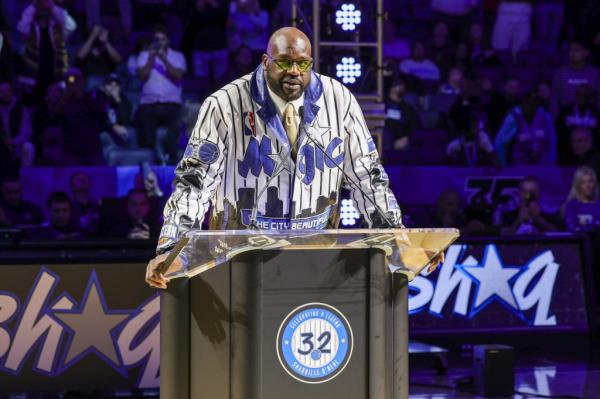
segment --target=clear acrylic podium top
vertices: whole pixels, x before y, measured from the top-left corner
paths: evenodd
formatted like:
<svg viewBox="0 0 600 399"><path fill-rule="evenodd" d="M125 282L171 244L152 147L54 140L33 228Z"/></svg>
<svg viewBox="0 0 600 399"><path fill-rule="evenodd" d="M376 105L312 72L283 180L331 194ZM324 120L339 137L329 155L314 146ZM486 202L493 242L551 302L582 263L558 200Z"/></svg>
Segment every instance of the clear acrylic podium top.
<svg viewBox="0 0 600 399"><path fill-rule="evenodd" d="M410 281L426 267L459 237L459 231L455 229L333 229L331 230L232 230L210 231L196 230L188 232L180 241L166 261L165 277L170 278L191 278L212 268L225 264L237 255L251 251L270 250L274 249L281 250L365 248L376 248L382 250L392 271L406 274Z"/></svg>

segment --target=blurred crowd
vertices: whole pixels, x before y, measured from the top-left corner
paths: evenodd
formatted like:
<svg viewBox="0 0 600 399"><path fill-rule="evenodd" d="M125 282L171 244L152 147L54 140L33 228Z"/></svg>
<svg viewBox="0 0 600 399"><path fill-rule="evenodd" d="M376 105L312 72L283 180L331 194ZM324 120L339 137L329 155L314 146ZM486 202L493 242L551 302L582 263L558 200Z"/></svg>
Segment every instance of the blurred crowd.
<svg viewBox="0 0 600 399"><path fill-rule="evenodd" d="M529 165L556 166L588 166L598 172L600 168L598 161L600 85L600 29L594 22L600 14L600 2L541 0L536 1L432 0L425 10L420 2L400 2L396 7L405 11L386 22L385 42L389 47L385 53L386 91L387 95L384 140L385 159L389 163L497 167ZM411 14L430 19L430 23L423 28L417 16L410 21Z"/></svg>
<svg viewBox="0 0 600 399"><path fill-rule="evenodd" d="M91 194L93 181L89 175L81 171L74 172L69 179L68 191L54 191L47 197L45 210L23 199L23 185L19 176L13 175L6 176L1 180L0 207L0 228L9 229L18 229L24 238L42 241L109 238L114 239L148 239L157 237L162 223L161 214L167 198L159 187L156 175L148 166L135 176L134 185L124 198L93 198Z"/></svg>
<svg viewBox="0 0 600 399"><path fill-rule="evenodd" d="M157 1L151 0L17 0L0 4L0 32L2 36L0 55L0 166L4 170L21 166L69 166L137 164L141 162L156 164L175 164L187 142L188 128L205 96L225 83L250 72L257 66L273 22L277 24L278 1L238 0Z"/></svg>
<svg viewBox="0 0 600 399"><path fill-rule="evenodd" d="M468 204L463 199L461 193L453 189L442 190L434 207L405 207L405 226L413 227L460 228L462 235L480 235L484 236L505 235L535 235L565 231L573 233L595 233L600 230L600 192L596 172L588 166L582 166L576 169L567 196L559 206L548 200L538 179L533 176L526 176L519 183L515 195L507 195L495 202L490 202L483 198L472 198Z"/></svg>
<svg viewBox="0 0 600 399"><path fill-rule="evenodd" d="M98 200L90 197L91 177L79 171L71 177L69 192L53 192L43 210L23 200L19 169L25 166L174 165L181 156L201 103L208 94L234 79L252 71L257 66L271 30L291 23L291 2L284 0L17 0L0 3L0 168L1 172L0 227L24 227L30 237L44 238L105 237L145 238L155 236L165 199L151 170L143 170L126 198ZM514 199L496 205L462 204L461 194L448 189L440 196L435 212L406 212L406 225L459 227L471 234L522 234L560 230L589 231L600 225L597 176L600 171L600 30L600 2L589 0L500 1L496 0L385 1L384 44L385 120L382 143L384 163L391 164L507 167L524 165L563 166L576 168L570 193L560 209L549 209L544 205L543 189L535 178L524 178ZM332 10L343 2L338 0L321 0ZM301 8L310 9L311 0L297 1ZM368 56L359 51L362 64L368 64ZM363 21L373 34L374 22ZM332 34L326 23L324 34ZM309 27L310 18L300 23Z"/></svg>

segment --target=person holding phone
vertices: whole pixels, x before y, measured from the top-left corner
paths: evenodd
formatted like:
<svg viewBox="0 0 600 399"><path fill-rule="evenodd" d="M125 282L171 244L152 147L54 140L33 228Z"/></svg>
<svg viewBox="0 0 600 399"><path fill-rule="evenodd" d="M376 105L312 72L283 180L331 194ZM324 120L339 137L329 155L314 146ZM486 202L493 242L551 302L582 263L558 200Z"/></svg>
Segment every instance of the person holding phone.
<svg viewBox="0 0 600 399"><path fill-rule="evenodd" d="M142 83L140 103L137 113L139 128L139 143L141 147L149 148L155 151L158 157L163 158L158 149L156 136L158 127L166 127L167 135L163 142L167 159L161 159L166 163L176 163L177 147L181 126L180 113L182 101L182 78L187 69L184 54L171 48L167 28L163 25L157 25L154 29L152 42L148 50L142 51L137 58L138 74Z"/></svg>
<svg viewBox="0 0 600 399"><path fill-rule="evenodd" d="M497 209L497 220L501 225L501 234L506 235L538 234L552 231L558 231L558 223L556 219L556 213L552 211L540 201L540 185L538 179L532 176L523 179L519 185L518 200L511 209L507 208L503 209Z"/></svg>

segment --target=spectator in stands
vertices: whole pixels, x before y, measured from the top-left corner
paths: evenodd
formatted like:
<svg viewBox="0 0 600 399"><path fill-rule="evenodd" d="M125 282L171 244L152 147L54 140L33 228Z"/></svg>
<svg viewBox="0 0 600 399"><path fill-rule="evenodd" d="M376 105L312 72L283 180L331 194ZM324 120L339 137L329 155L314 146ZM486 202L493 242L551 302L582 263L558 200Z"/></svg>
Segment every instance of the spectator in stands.
<svg viewBox="0 0 600 399"><path fill-rule="evenodd" d="M552 85L552 98L551 111L553 116L557 117L561 108L573 103L576 98L576 87L582 84L588 84L594 92L598 92L600 88L600 75L597 69L587 64L587 59L589 55L589 51L584 43L578 40L572 40L569 46L569 64L558 69L554 75Z"/></svg>
<svg viewBox="0 0 600 399"><path fill-rule="evenodd" d="M463 86L464 78L462 70L460 68L454 67L449 70L446 82L439 87L439 92L443 94L454 95L458 96L461 94Z"/></svg>
<svg viewBox="0 0 600 399"><path fill-rule="evenodd" d="M509 111L520 104L522 88L520 80L514 77L510 77L505 80L502 93L493 92L488 107L488 119L489 131L495 135L498 131L505 117Z"/></svg>
<svg viewBox="0 0 600 399"><path fill-rule="evenodd" d="M230 51L235 51L243 44L249 47L253 53L253 57L257 60L264 49L265 44L268 40L269 15L266 11L262 9L258 0L238 0L230 2L229 21L228 25L230 26L228 37Z"/></svg>
<svg viewBox="0 0 600 399"><path fill-rule="evenodd" d="M68 55L66 47L66 41L71 33L76 29L76 23L66 10L56 5L53 0L36 0L25 9L18 24L18 29L26 41L24 56L25 69L22 81L28 84L34 91L34 95L42 98L48 86L57 79L63 78L69 67Z"/></svg>
<svg viewBox="0 0 600 399"><path fill-rule="evenodd" d="M561 164L569 164L573 162L568 158L572 155L569 150L570 133L576 127L582 127L590 130L596 142L600 143L600 111L596 105L595 96L591 88L588 84L583 84L576 87L576 98L575 102L564 107L560 110L557 121L558 143L558 155Z"/></svg>
<svg viewBox="0 0 600 399"><path fill-rule="evenodd" d="M38 163L45 164L42 160L44 159L43 153L46 148L42 144L44 132L47 127L52 126L61 126L61 136L63 129L66 125L66 121L63 113L64 101L64 90L62 82L55 82L47 88L44 101L38 109L34 111L32 117L33 139L35 147L35 151ZM64 141L61 138L61 143Z"/></svg>
<svg viewBox="0 0 600 399"><path fill-rule="evenodd" d="M104 130L101 135L104 158L108 162L111 151L121 148L135 148L137 144L136 130L133 128L132 117L132 107L127 97L121 92L120 81L119 77L115 74L110 74L105 79L102 94L105 107L105 118L106 122Z"/></svg>
<svg viewBox="0 0 600 399"><path fill-rule="evenodd" d="M408 148L411 134L419 127L419 118L417 112L411 104L407 103L404 99L406 92L406 84L404 80L399 79L390 87L386 104L386 113L384 129L384 145L385 149L404 150Z"/></svg>
<svg viewBox="0 0 600 399"><path fill-rule="evenodd" d="M479 22L474 22L470 25L467 43L469 58L473 65L482 66L494 66L499 65L499 61L495 52L486 41L484 35L484 26Z"/></svg>
<svg viewBox="0 0 600 399"><path fill-rule="evenodd" d="M413 44L411 57L402 61L400 64L400 70L402 73L416 77L424 81L431 81L435 82L440 80L440 71L437 65L436 65L430 60L426 58L425 50L425 46L422 41L417 40Z"/></svg>
<svg viewBox="0 0 600 399"><path fill-rule="evenodd" d="M90 237L96 235L98 231L100 212L100 208L98 203L91 198L91 179L86 173L79 171L72 174L70 180L70 191L72 203L72 216L78 229L86 236Z"/></svg>
<svg viewBox="0 0 600 399"><path fill-rule="evenodd" d="M540 106L535 93L530 93L521 106L514 107L506 116L495 140L495 148L502 166L513 165L553 165L556 161L556 134L551 116Z"/></svg>
<svg viewBox="0 0 600 399"><path fill-rule="evenodd" d="M591 132L588 128L582 127L576 127L571 131L570 138L571 144L570 142L571 154L567 159L568 161L565 165L574 166L587 166L593 169L597 174L600 173L600 153L596 150Z"/></svg>
<svg viewBox="0 0 600 399"><path fill-rule="evenodd" d="M456 138L449 143L447 149L447 155L451 164L465 166L485 166L498 165L498 160L494 151L494 147L488 134L485 130L485 125L483 119L475 112L470 112L466 129Z"/></svg>
<svg viewBox="0 0 600 399"><path fill-rule="evenodd" d="M5 142L10 144L10 149L13 154L14 158L20 159L22 166L30 166L34 164L35 151L32 140L31 112L15 95L11 81L0 81L0 132L4 137Z"/></svg>
<svg viewBox="0 0 600 399"><path fill-rule="evenodd" d="M30 239L43 240L70 240L83 238L83 236L78 230L72 218L72 206L68 194L62 191L52 192L47 201L49 220L41 226L30 230L28 236Z"/></svg>
<svg viewBox="0 0 600 399"><path fill-rule="evenodd" d="M501 226L501 233L505 235L537 234L552 231L557 231L559 223L554 212L541 201L539 181L534 177L530 176L523 179L519 185L518 200L500 205L495 212L494 218L497 225Z"/></svg>
<svg viewBox="0 0 600 399"><path fill-rule="evenodd" d="M2 179L0 205L3 209L6 217L13 226L18 227L38 225L42 222L42 214L40 209L35 205L24 200L23 197L23 187L19 176L7 176Z"/></svg>
<svg viewBox="0 0 600 399"><path fill-rule="evenodd" d="M100 136L105 120L105 109L101 98L95 93L84 92L85 80L83 72L76 68L71 68L68 73L64 98L64 104L63 111L65 123L64 130L64 149L70 165L103 165L104 161Z"/></svg>
<svg viewBox="0 0 600 399"><path fill-rule="evenodd" d="M230 82L253 71L257 64L254 61L254 56L250 48L244 45L241 45L233 52L233 56L231 57L229 66L224 74L222 83L225 84Z"/></svg>
<svg viewBox="0 0 600 399"><path fill-rule="evenodd" d="M431 57L432 61L440 68L442 74L446 74L452 65L454 56L454 48L450 40L448 26L443 22L439 22L435 24L432 36L432 41L427 50L427 52Z"/></svg>
<svg viewBox="0 0 600 399"><path fill-rule="evenodd" d="M461 204L461 198L459 193L452 189L445 189L440 195L436 204L436 210L433 215L433 219L431 222L431 227L440 228L462 228L465 224L465 216Z"/></svg>
<svg viewBox="0 0 600 399"><path fill-rule="evenodd" d="M195 5L191 13L190 22L186 28L182 45L183 51L187 54L191 53L195 77L207 79L211 85L221 79L228 63L227 34L227 23L229 15L229 0L195 0Z"/></svg>
<svg viewBox="0 0 600 399"><path fill-rule="evenodd" d="M536 87L536 93L538 97L541 106L548 112L550 112L551 103L552 99L552 93L551 84L545 80L538 83Z"/></svg>
<svg viewBox="0 0 600 399"><path fill-rule="evenodd" d="M161 220L162 216L162 213L169 196L165 196L159 185L158 178L155 172L148 167L147 172L141 171L134 177L134 188L145 190L150 204L149 219L153 221Z"/></svg>
<svg viewBox="0 0 600 399"><path fill-rule="evenodd" d="M157 25L154 30L153 42L149 50L141 52L138 58L138 71L140 78L143 83L137 117L139 124L139 139L140 145L151 149L158 153L157 140L157 128L164 126L167 130L167 136L164 141L168 159L164 161L171 163L175 163L177 159L177 144L180 132L180 121L179 117L182 100L182 79L186 69L186 63L183 54L169 47L169 38L165 26ZM223 35L218 40L224 42ZM220 69L225 70L223 63Z"/></svg>
<svg viewBox="0 0 600 399"><path fill-rule="evenodd" d="M147 193L144 189L134 188L127 193L126 202L126 208L127 218L113 228L109 233L109 236L132 239L147 239L158 236L158 226L150 220L150 204Z"/></svg>
<svg viewBox="0 0 600 399"><path fill-rule="evenodd" d="M495 50L509 50L514 59L518 52L528 47L531 34L531 28L532 0L505 0L500 3L498 9L492 37L492 45Z"/></svg>
<svg viewBox="0 0 600 399"><path fill-rule="evenodd" d="M92 29L87 39L79 49L77 53L77 64L85 73L87 79L86 84L86 91L94 90L101 86L106 75L114 72L117 66L121 61L121 56L119 52L109 40L109 31L105 28L99 25L95 25Z"/></svg>
<svg viewBox="0 0 600 399"><path fill-rule="evenodd" d="M65 138L67 135L65 125L54 123L50 123L42 128L39 138L39 144L41 149L39 153L38 164L44 166L66 166L74 164L65 152Z"/></svg>
<svg viewBox="0 0 600 399"><path fill-rule="evenodd" d="M449 136L453 139L462 137L469 131L471 124L471 118L476 117L485 127L486 115L486 109L482 100L482 94L481 85L476 82L465 79L461 96L452 104L448 112L447 121Z"/></svg>
<svg viewBox="0 0 600 399"><path fill-rule="evenodd" d="M470 58L469 53L468 45L464 42L459 42L455 47L454 52L454 56L452 62L453 66L462 70L464 74L467 78L472 79L475 75L472 62Z"/></svg>
<svg viewBox="0 0 600 399"><path fill-rule="evenodd" d="M570 192L563 207L563 216L564 224L568 231L576 232L581 231L593 231L600 228L600 211L599 190L597 176L594 170L585 166L581 166L575 171Z"/></svg>
<svg viewBox="0 0 600 399"><path fill-rule="evenodd" d="M390 20L386 20L384 23L383 52L384 59L391 59L402 60L408 58L411 52L409 43L405 40L397 36L397 29L395 24Z"/></svg>
<svg viewBox="0 0 600 399"><path fill-rule="evenodd" d="M401 74L399 70L399 62L393 58L389 58L384 60L382 71L383 79L384 92L388 93L392 85L400 78ZM403 75L403 76L407 77L407 75ZM415 78L413 80L419 80ZM409 77L412 80L413 78Z"/></svg>

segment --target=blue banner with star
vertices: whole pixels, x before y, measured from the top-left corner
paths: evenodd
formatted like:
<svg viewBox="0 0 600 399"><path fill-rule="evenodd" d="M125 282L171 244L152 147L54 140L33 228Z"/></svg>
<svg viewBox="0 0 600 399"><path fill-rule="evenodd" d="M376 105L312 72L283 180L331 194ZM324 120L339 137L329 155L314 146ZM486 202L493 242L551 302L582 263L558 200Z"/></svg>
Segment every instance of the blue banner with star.
<svg viewBox="0 0 600 399"><path fill-rule="evenodd" d="M584 284L587 279L585 252L581 250L584 240L572 237L553 239L531 237L533 238L507 238L471 240L453 245L447 250L445 262L433 273L423 273L410 283L409 311L411 332L474 332L478 329L488 331L515 331L556 330L587 331L589 323L586 307L586 291L591 289Z"/></svg>
<svg viewBox="0 0 600 399"><path fill-rule="evenodd" d="M3 274L0 284L0 394L10 392L82 390L156 390L159 385L160 350L159 329L160 298L157 292L147 287L143 280L146 264L141 262L124 262L64 264L60 262L25 264L4 264L0 262Z"/></svg>

